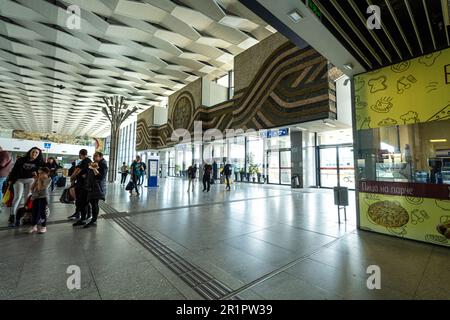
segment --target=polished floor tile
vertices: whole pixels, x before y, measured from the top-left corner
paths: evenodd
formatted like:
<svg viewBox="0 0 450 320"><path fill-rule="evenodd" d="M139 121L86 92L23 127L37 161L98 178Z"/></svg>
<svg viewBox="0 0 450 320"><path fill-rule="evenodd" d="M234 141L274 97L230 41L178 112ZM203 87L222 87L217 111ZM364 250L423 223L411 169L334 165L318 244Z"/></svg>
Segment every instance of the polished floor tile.
<svg viewBox="0 0 450 320"><path fill-rule="evenodd" d="M120 185L108 184L107 204L119 212L127 212L127 221L142 230L141 236L152 236L183 258L233 290L243 299L450 299L449 249L357 230L356 223L354 193L350 193L350 204L347 209L347 220L339 224L332 191L321 189L293 190L289 187L245 184L234 184L231 192L225 192L224 185L214 184L210 193L202 193L199 184L193 193L187 193L187 181L175 177L160 180L160 187L156 189L141 187L141 196L130 196ZM73 227L65 218L74 212L74 205L60 203L59 199L62 189L57 189L51 197L48 233L44 235L27 235L26 228L6 229L7 208L0 216L0 299L201 299L199 295L160 260L113 220L100 219L96 228L85 229ZM368 290L367 285L369 265L378 265L381 271L382 290ZM69 266L81 267L81 290L68 290L67 283Z"/></svg>

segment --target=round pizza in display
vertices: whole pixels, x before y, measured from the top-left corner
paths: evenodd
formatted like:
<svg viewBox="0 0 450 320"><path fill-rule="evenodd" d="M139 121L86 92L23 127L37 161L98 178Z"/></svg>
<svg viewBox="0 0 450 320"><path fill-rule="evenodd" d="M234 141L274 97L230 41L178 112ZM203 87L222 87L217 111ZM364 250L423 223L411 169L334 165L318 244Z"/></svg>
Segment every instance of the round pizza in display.
<svg viewBox="0 0 450 320"><path fill-rule="evenodd" d="M380 201L370 205L368 209L368 215L372 221L376 224L389 228L396 228L401 227L407 224L409 220L409 216L407 211L401 205L396 202L390 201Z"/></svg>

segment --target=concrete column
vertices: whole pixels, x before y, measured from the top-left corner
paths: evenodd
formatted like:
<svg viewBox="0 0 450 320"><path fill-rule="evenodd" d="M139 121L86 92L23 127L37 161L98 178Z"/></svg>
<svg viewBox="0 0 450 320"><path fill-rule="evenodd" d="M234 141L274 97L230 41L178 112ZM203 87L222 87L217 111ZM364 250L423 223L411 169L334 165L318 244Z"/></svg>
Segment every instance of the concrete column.
<svg viewBox="0 0 450 320"><path fill-rule="evenodd" d="M292 162L291 175L294 176L299 176L299 188L303 188L303 160L302 137L302 131L291 131L290 135L291 143L291 164Z"/></svg>

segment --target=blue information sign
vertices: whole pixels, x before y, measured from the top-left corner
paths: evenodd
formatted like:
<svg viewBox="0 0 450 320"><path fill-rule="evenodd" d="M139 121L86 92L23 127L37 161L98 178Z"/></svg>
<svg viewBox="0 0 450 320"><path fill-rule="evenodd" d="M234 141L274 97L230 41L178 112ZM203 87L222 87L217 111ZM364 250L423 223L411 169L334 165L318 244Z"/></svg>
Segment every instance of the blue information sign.
<svg viewBox="0 0 450 320"><path fill-rule="evenodd" d="M51 147L51 143L46 142L45 144L44 142L44 148L46 149L50 149Z"/></svg>
<svg viewBox="0 0 450 320"><path fill-rule="evenodd" d="M148 166L147 170L148 174L148 182L147 186L150 187L158 187L158 160L154 159L149 159L148 162Z"/></svg>
<svg viewBox="0 0 450 320"><path fill-rule="evenodd" d="M282 129L274 130L268 130L261 135L264 137L269 138L276 137L280 137L289 135L289 128L280 128Z"/></svg>

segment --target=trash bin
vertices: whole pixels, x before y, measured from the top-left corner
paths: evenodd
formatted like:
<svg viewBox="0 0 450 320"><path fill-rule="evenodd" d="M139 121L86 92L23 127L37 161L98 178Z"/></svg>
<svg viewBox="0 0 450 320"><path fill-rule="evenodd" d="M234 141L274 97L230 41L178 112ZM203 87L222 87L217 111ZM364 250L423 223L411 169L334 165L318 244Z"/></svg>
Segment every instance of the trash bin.
<svg viewBox="0 0 450 320"><path fill-rule="evenodd" d="M346 187L335 187L333 188L334 192L334 199L335 205L340 206L348 206L348 188Z"/></svg>

